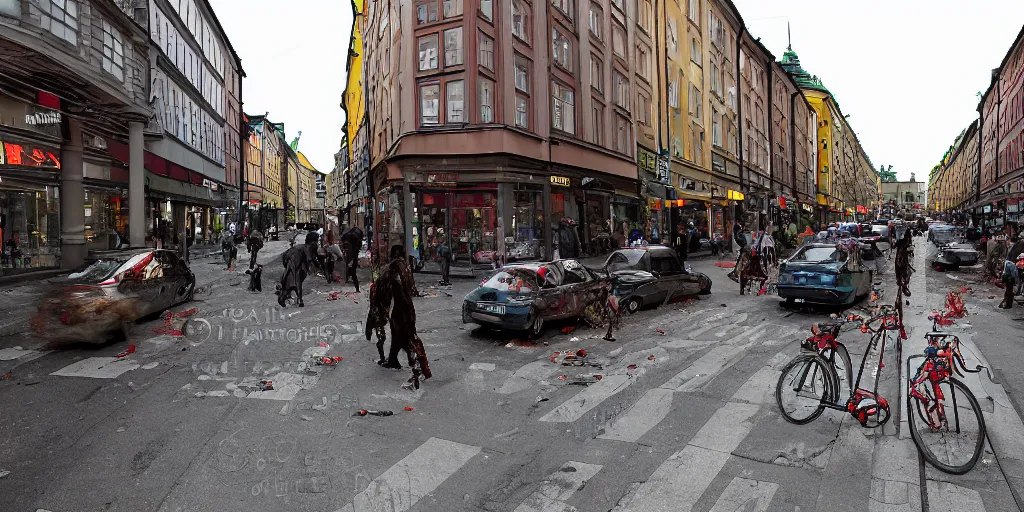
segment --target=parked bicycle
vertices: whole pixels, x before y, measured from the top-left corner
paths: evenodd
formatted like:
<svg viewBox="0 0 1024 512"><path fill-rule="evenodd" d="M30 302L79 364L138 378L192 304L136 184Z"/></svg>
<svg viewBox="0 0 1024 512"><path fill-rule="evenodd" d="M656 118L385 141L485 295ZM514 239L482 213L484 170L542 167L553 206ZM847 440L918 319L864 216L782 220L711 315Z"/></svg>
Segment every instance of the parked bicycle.
<svg viewBox="0 0 1024 512"><path fill-rule="evenodd" d="M945 319L940 313L931 316L933 323L933 330L925 335L928 343L924 353L910 357L907 362L908 376L911 359L925 358L909 382L908 393L908 424L912 438L923 456L931 465L947 473L962 474L972 470L982 455L986 433L984 417L977 400L969 388L952 375L964 376L963 372L978 373L987 367L976 365L974 369L968 369L961 352L959 337L938 329Z"/></svg>
<svg viewBox="0 0 1024 512"><path fill-rule="evenodd" d="M864 427L875 428L885 424L890 418L890 408L887 400L878 394L878 384L882 373L885 349L891 338L896 341L897 360L901 360L902 346L902 327L896 307L887 305L877 308L873 317L866 319L852 313L812 327L813 336L805 341L802 347L813 352L799 355L785 366L776 387L776 401L785 419L795 424L806 424L818 418L828 408L848 412ZM856 382L852 378L852 369L848 349L838 338L841 328L850 322L860 322L860 331L873 334L860 364ZM860 387L868 359L877 350L878 360L873 370L874 382L871 390ZM843 401L843 382L841 372L845 375L847 398Z"/></svg>

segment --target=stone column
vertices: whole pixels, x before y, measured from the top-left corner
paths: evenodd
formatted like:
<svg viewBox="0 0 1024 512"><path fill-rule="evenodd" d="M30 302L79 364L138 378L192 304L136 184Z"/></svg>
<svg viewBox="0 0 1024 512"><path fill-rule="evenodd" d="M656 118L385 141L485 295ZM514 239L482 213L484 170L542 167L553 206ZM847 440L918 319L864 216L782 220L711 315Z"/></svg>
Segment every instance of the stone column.
<svg viewBox="0 0 1024 512"><path fill-rule="evenodd" d="M542 260L551 262L553 254L553 236L552 223L555 219L552 219L552 207L551 186L549 181L545 181L543 185L542 192L543 223L544 251Z"/></svg>
<svg viewBox="0 0 1024 512"><path fill-rule="evenodd" d="M68 139L63 142L61 153L61 188L60 192L61 220L61 263L63 269L74 269L82 265L88 252L84 232L83 144L81 121L67 116Z"/></svg>
<svg viewBox="0 0 1024 512"><path fill-rule="evenodd" d="M146 227L145 216L145 188L143 125L141 122L129 122L129 229L130 247L135 248L144 247Z"/></svg>

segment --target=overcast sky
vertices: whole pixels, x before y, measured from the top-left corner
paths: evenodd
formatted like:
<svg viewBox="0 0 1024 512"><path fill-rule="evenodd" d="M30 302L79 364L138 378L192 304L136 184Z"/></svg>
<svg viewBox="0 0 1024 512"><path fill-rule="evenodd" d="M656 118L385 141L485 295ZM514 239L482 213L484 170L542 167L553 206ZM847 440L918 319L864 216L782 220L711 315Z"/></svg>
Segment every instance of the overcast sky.
<svg viewBox="0 0 1024 512"><path fill-rule="evenodd" d="M247 77L243 81L244 111L249 114L269 113L271 121L284 124L289 143L302 130L299 148L319 171L330 172L334 164L334 154L339 150L345 113L340 109L341 95L345 85L345 67L352 20L352 12L349 0L293 0L287 3L276 0L209 0L240 58Z"/></svg>
<svg viewBox="0 0 1024 512"><path fill-rule="evenodd" d="M902 181L915 172L917 181L927 181L928 172L941 158L958 134L977 118L977 92L987 90L992 69L997 68L1024 24L1024 2L1017 0L980 0L968 3L954 0L861 0L849 2L810 0L733 0L751 31L780 60L785 49L787 16L792 28L792 44L806 72L819 76L834 95L876 169L882 164L891 165Z"/></svg>

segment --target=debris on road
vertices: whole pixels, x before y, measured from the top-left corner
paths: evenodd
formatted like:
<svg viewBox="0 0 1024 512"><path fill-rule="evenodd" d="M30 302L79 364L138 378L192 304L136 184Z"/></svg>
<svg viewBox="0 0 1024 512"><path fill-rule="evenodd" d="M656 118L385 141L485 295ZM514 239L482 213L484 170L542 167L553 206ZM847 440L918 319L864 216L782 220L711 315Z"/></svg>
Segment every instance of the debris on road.
<svg viewBox="0 0 1024 512"><path fill-rule="evenodd" d="M561 381L565 381L568 378L567 375L562 375L558 377L557 380Z"/></svg>
<svg viewBox="0 0 1024 512"><path fill-rule="evenodd" d="M130 344L127 350L124 351L114 356L116 358L123 358L129 355L134 353L136 350L136 345L134 344Z"/></svg>
<svg viewBox="0 0 1024 512"><path fill-rule="evenodd" d="M327 298L328 301L334 301L339 299L340 293L336 291L330 293Z"/></svg>
<svg viewBox="0 0 1024 512"><path fill-rule="evenodd" d="M599 374L586 374L575 376L566 383L569 385L587 385L595 383L603 379L603 375Z"/></svg>
<svg viewBox="0 0 1024 512"><path fill-rule="evenodd" d="M318 357L314 358L315 364L319 366L334 366L343 360L343 357L339 356L325 356L323 357Z"/></svg>
<svg viewBox="0 0 1024 512"><path fill-rule="evenodd" d="M649 361L653 361L657 358L653 355L650 355L648 358Z"/></svg>
<svg viewBox="0 0 1024 512"><path fill-rule="evenodd" d="M635 364L631 364L626 367L627 370L632 370L637 369L638 366Z"/></svg>
<svg viewBox="0 0 1024 512"><path fill-rule="evenodd" d="M415 409L411 406L407 406L403 409L408 412L411 412Z"/></svg>
<svg viewBox="0 0 1024 512"><path fill-rule="evenodd" d="M309 416L305 415L302 415L301 418L304 421L312 421L313 418Z"/></svg>
<svg viewBox="0 0 1024 512"><path fill-rule="evenodd" d="M385 410L381 411L371 410L359 410L352 416L368 416L366 415L385 417L394 415L393 411L389 411Z"/></svg>
<svg viewBox="0 0 1024 512"><path fill-rule="evenodd" d="M571 333L576 330L576 326L566 326L560 331L564 334L567 335Z"/></svg>
<svg viewBox="0 0 1024 512"><path fill-rule="evenodd" d="M0 381L2 381L10 378L13 377L13 372L10 372L10 371L2 375L0 375Z"/></svg>
<svg viewBox="0 0 1024 512"><path fill-rule="evenodd" d="M11 472L7 470L0 470L0 478L3 478L10 474Z"/></svg>
<svg viewBox="0 0 1024 512"><path fill-rule="evenodd" d="M126 431L126 428L124 427L119 427L116 432L121 433Z"/></svg>
<svg viewBox="0 0 1024 512"><path fill-rule="evenodd" d="M535 403L539 403L549 401L549 399L548 397L538 396Z"/></svg>
<svg viewBox="0 0 1024 512"><path fill-rule="evenodd" d="M262 391L270 391L274 390L273 384L272 381L266 380L261 380L259 383L259 390Z"/></svg>
<svg viewBox="0 0 1024 512"><path fill-rule="evenodd" d="M534 348L538 346L536 342L517 340L519 339L515 339L508 342L505 346L505 348Z"/></svg>
<svg viewBox="0 0 1024 512"><path fill-rule="evenodd" d="M663 336L667 335L666 334L666 333L663 329L657 328L654 331Z"/></svg>
<svg viewBox="0 0 1024 512"><path fill-rule="evenodd" d="M190 318L199 312L198 308L189 308L191 309L176 313L169 311L164 315L164 325L153 329L153 333L159 335L167 335L180 337L183 336L183 331Z"/></svg>

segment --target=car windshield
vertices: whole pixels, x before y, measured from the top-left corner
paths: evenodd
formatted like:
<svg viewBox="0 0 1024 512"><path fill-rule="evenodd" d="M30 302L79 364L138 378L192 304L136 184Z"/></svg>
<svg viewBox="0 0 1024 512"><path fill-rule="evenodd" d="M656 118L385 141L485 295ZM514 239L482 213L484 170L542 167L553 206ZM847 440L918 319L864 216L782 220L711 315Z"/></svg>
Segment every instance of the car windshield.
<svg viewBox="0 0 1024 512"><path fill-rule="evenodd" d="M537 275L533 270L522 268L506 268L501 270L489 278L482 286L500 291L519 293L531 293L537 289Z"/></svg>
<svg viewBox="0 0 1024 512"><path fill-rule="evenodd" d="M932 229L932 236L934 240L942 242L946 242L953 241L955 237L954 231L951 229Z"/></svg>
<svg viewBox="0 0 1024 512"><path fill-rule="evenodd" d="M808 247L803 249L793 256L789 261L796 262L819 263L831 263L844 261L846 257L845 252L835 247L822 246L818 247Z"/></svg>
<svg viewBox="0 0 1024 512"><path fill-rule="evenodd" d="M93 281L102 281L110 277L124 262L123 260L111 259L103 259L90 262L75 272L69 273L68 280Z"/></svg>

